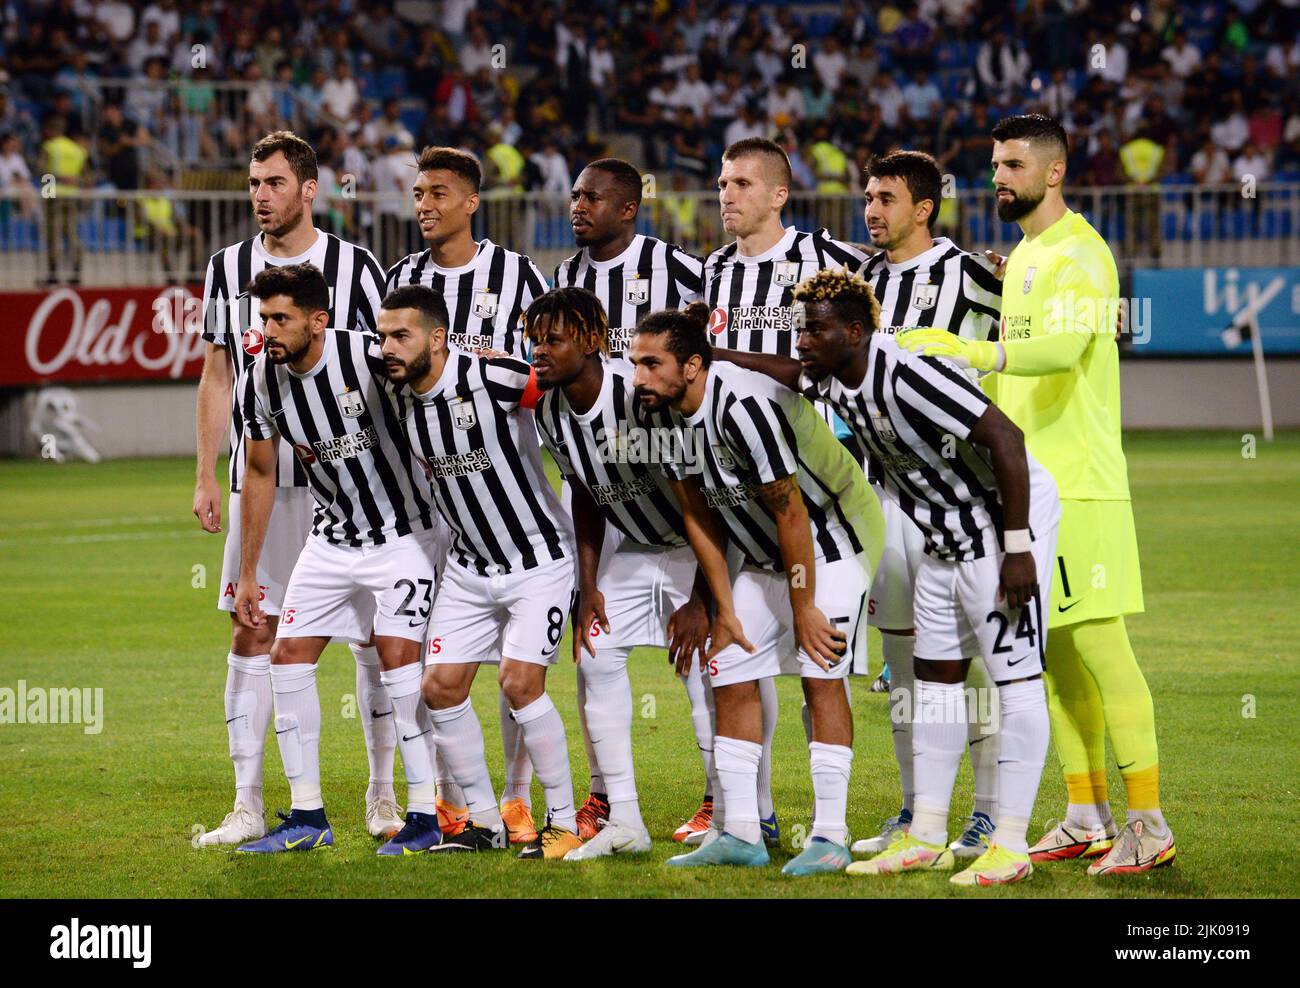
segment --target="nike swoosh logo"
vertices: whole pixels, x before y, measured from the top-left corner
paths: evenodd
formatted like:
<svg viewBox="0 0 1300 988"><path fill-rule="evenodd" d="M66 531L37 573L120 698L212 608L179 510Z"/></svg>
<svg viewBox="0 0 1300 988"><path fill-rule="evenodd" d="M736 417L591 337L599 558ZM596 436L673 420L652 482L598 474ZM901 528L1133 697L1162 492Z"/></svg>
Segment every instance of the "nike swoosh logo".
<svg viewBox="0 0 1300 988"><path fill-rule="evenodd" d="M1079 600L1074 602L1067 606L1062 606L1058 604L1058 613L1064 613L1077 605L1083 601Z"/></svg>
<svg viewBox="0 0 1300 988"><path fill-rule="evenodd" d="M371 712L372 718L376 719L379 718L392 715L394 710L390 710L384 713L375 712L372 708Z"/></svg>
<svg viewBox="0 0 1300 988"><path fill-rule="evenodd" d="M1008 667L1013 666L1023 661L1028 656L1022 656L1021 658L1014 661L1008 660L1007 665Z"/></svg>
<svg viewBox="0 0 1300 988"><path fill-rule="evenodd" d="M310 839L310 834L294 841L286 841L286 850L292 850L304 842Z"/></svg>
<svg viewBox="0 0 1300 988"><path fill-rule="evenodd" d="M429 733L431 729L426 729L426 731L420 733L414 736L409 736L403 735L403 741L409 742L425 735Z"/></svg>
<svg viewBox="0 0 1300 988"><path fill-rule="evenodd" d="M1125 770L1133 764L1135 764L1135 760L1125 765L1119 765L1118 768L1121 771Z"/></svg>
<svg viewBox="0 0 1300 988"><path fill-rule="evenodd" d="M227 719L226 722L227 724L231 723L236 720L241 719L246 719L248 715L239 715Z"/></svg>

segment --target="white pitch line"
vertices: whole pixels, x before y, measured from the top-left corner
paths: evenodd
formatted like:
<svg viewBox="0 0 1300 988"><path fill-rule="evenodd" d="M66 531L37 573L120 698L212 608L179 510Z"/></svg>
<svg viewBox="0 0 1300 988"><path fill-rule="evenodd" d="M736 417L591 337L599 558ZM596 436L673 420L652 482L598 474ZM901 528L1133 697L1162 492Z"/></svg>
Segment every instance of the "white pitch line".
<svg viewBox="0 0 1300 988"><path fill-rule="evenodd" d="M103 527L114 525L156 525L181 522L184 516L172 515L149 515L88 519L69 519L54 521L37 521L16 523L11 525L0 524L0 532L29 531L57 529Z"/></svg>
<svg viewBox="0 0 1300 988"><path fill-rule="evenodd" d="M150 532L108 533L96 535L69 536L26 539L0 539L0 548L13 548L42 545L56 545L89 544L134 541L157 540L171 540L196 537L209 534L201 530L179 532Z"/></svg>

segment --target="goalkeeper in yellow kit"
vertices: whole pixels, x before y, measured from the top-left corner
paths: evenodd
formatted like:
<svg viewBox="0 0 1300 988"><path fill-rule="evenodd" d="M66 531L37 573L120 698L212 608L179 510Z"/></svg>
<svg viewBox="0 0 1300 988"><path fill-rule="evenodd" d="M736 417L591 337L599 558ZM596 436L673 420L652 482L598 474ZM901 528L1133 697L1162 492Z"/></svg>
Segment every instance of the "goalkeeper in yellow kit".
<svg viewBox="0 0 1300 988"><path fill-rule="evenodd" d="M1028 451L1051 472L1058 486L1062 505L1046 667L1051 724L1069 795L1067 816L1030 849L1034 862L1093 857L1089 875L1142 872L1174 860L1174 838L1160 810L1158 754L1151 696L1128 639L1123 616L1144 610L1137 546L1121 437L1118 356L1115 327L1119 301L1118 276L1110 248L1083 216L1066 208L1063 196L1067 143L1063 127L1050 117L1033 114L1006 118L994 127L993 177L1000 219L1018 222L1025 236L1006 259L999 342L967 340L934 328L899 334L901 346L952 359L982 372L998 372L984 383L999 407L1024 431ZM1103 747L1107 731L1128 792L1128 821L1118 832L1109 808Z"/></svg>

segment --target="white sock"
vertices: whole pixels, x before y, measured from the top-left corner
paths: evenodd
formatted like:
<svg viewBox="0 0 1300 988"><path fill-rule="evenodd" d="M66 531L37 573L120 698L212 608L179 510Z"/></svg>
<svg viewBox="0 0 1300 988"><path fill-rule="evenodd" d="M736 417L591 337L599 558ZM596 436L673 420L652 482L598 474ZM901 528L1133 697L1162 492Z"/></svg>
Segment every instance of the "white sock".
<svg viewBox="0 0 1300 988"><path fill-rule="evenodd" d="M545 794L548 818L554 826L577 833L570 764L563 722L549 695L544 692L540 697L519 710L512 710L516 722L519 726L535 772Z"/></svg>
<svg viewBox="0 0 1300 988"><path fill-rule="evenodd" d="M976 657L971 661L966 687L977 692L969 694L975 698L974 711L979 715L972 720L968 707L967 745L974 778L974 812L983 813L991 820L997 820L998 765L1000 746L998 730L1000 721L998 697L999 691L988 676L982 658Z"/></svg>
<svg viewBox="0 0 1300 988"><path fill-rule="evenodd" d="M435 737L434 745L435 753L435 772L437 781L438 797L456 807L466 807L464 792L456 782L441 748L437 746Z"/></svg>
<svg viewBox="0 0 1300 988"><path fill-rule="evenodd" d="M515 799L521 799L531 807L531 784L534 772L520 727L511 716L510 705L504 694L498 693L498 710L505 760L505 785L502 797L503 802Z"/></svg>
<svg viewBox="0 0 1300 988"><path fill-rule="evenodd" d="M998 785L999 805L995 831L991 839L1009 850L1027 853L1026 833L1040 782L1047 749L1050 729L1043 683L1040 679L999 686L1001 748Z"/></svg>
<svg viewBox="0 0 1300 988"><path fill-rule="evenodd" d="M720 793L724 796L727 811L723 829L732 836L750 843L757 843L761 837L758 797L758 773L763 751L761 744L717 735L715 739L715 763Z"/></svg>
<svg viewBox="0 0 1300 988"><path fill-rule="evenodd" d="M916 705L914 712L913 757L916 790L914 813L910 831L916 838L931 844L945 844L947 840L947 820L952 790L966 741L966 714L963 684L947 684L918 680L915 685Z"/></svg>
<svg viewBox="0 0 1300 988"><path fill-rule="evenodd" d="M715 695L711 683L707 683L704 698L708 710L713 749L709 760L710 774L707 786L713 797L713 811L710 823L710 829L721 833L725 825L725 795L718 777L716 743L716 712Z"/></svg>
<svg viewBox="0 0 1300 988"><path fill-rule="evenodd" d="M881 632L882 654L890 670L890 694L889 709L892 738L899 775L903 809L912 812L915 793L913 762L913 719L915 704L915 681L913 667L914 635L897 635Z"/></svg>
<svg viewBox="0 0 1300 988"><path fill-rule="evenodd" d="M381 681L381 670L376 647L349 643L356 662L356 692L370 770L367 800L386 798L395 801L393 785L394 757L396 738L391 701Z"/></svg>
<svg viewBox="0 0 1300 988"><path fill-rule="evenodd" d="M276 736L292 798L291 809L323 809L320 779L319 744L321 717L314 662L270 666L270 677L274 700Z"/></svg>
<svg viewBox="0 0 1300 988"><path fill-rule="evenodd" d="M436 813L436 780L428 741L432 733L432 722L421 692L422 669L418 661L392 670L386 670L381 673L382 682L388 693L394 710L395 731L401 751L404 772L407 783L407 811L429 814Z"/></svg>
<svg viewBox="0 0 1300 988"><path fill-rule="evenodd" d="M811 772L815 799L814 816L811 835L844 845L848 834L846 819L848 790L853 755L851 747L813 741L809 743Z"/></svg>
<svg viewBox="0 0 1300 988"><path fill-rule="evenodd" d="M456 707L430 711L438 746L464 796L473 823L494 830L501 826L501 818L487 767L481 725L468 698Z"/></svg>
<svg viewBox="0 0 1300 988"><path fill-rule="evenodd" d="M589 769L590 778L588 792L608 795L607 784L602 773L597 750L590 735L587 717L587 670L579 663L576 674L576 694L579 717L580 734L582 739Z"/></svg>
<svg viewBox="0 0 1300 988"><path fill-rule="evenodd" d="M690 704L693 729L703 764L706 781L705 799L713 798L714 794L713 780L714 776L713 723L708 694L709 687L698 662L692 664L691 671L681 677Z"/></svg>
<svg viewBox="0 0 1300 988"><path fill-rule="evenodd" d="M759 687L762 710L763 740L757 780L758 792L758 807L761 819L768 819L774 812L771 777L772 773L772 744L776 729L779 711L778 697L775 679L770 677L759 681Z"/></svg>
<svg viewBox="0 0 1300 988"><path fill-rule="evenodd" d="M1147 810L1134 810L1130 809L1127 813L1127 822L1142 821L1146 830L1150 830L1154 836L1161 837L1165 836L1169 830L1161 809Z"/></svg>
<svg viewBox="0 0 1300 988"><path fill-rule="evenodd" d="M626 666L629 649L599 649L595 658L585 657L579 668L584 669L586 721L596 764L602 765L604 791L609 802L611 821L643 829L636 787L631 735L633 716L631 688Z"/></svg>
<svg viewBox="0 0 1300 988"><path fill-rule="evenodd" d="M1083 828L1094 831L1102 829L1109 822L1113 819L1108 801L1102 804L1067 804L1067 809L1065 825L1073 829Z"/></svg>
<svg viewBox="0 0 1300 988"><path fill-rule="evenodd" d="M225 712L230 754L233 763L236 789L235 802L244 804L257 815L264 812L262 788L265 739L273 709L269 654L253 656L240 656L230 652L227 657L228 669L225 691Z"/></svg>

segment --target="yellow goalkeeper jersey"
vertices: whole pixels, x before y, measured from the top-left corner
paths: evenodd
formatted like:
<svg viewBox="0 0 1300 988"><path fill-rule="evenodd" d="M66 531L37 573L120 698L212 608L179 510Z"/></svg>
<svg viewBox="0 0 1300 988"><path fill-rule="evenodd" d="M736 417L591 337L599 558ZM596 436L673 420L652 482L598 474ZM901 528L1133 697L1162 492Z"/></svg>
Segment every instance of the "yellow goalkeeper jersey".
<svg viewBox="0 0 1300 988"><path fill-rule="evenodd" d="M1003 372L986 378L987 389L1000 408L1024 431L1029 452L1054 475L1062 499L1129 500L1127 472L1121 441L1120 388L1116 334L1119 288L1116 268L1110 248L1083 216L1068 209L1063 217L1032 240L1021 240L1008 257L1001 303L1000 336L1007 359Z"/></svg>

